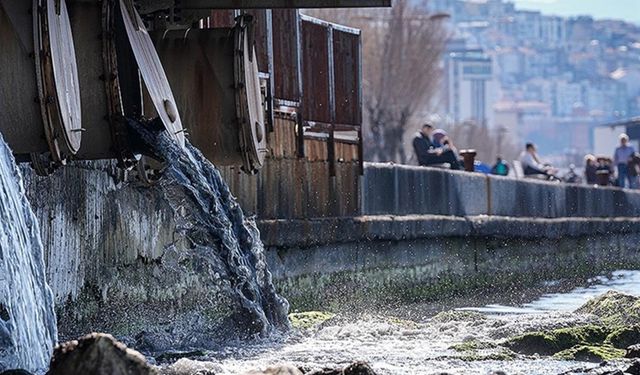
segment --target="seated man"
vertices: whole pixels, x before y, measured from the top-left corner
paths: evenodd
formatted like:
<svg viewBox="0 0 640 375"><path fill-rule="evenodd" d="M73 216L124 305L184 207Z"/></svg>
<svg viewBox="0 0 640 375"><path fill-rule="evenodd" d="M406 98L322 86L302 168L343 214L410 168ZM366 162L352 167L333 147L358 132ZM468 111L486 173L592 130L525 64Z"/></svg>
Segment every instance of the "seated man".
<svg viewBox="0 0 640 375"><path fill-rule="evenodd" d="M420 166L425 166L448 163L451 169L462 169L459 161L456 156L455 152L447 146L439 147L435 146L431 137L434 127L429 124L424 124L421 130L416 135L413 141L413 146Z"/></svg>
<svg viewBox="0 0 640 375"><path fill-rule="evenodd" d="M544 176L548 178L553 177L557 171L549 165L542 164L537 154L536 146L532 143L527 143L525 149L520 157L520 161L522 165L523 171L525 176L532 176L539 175Z"/></svg>

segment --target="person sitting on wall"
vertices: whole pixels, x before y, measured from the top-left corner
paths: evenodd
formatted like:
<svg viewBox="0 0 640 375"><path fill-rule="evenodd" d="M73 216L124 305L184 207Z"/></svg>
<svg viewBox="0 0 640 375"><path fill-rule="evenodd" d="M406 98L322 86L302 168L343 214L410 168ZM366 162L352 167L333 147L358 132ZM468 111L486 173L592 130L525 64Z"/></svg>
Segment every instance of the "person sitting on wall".
<svg viewBox="0 0 640 375"><path fill-rule="evenodd" d="M443 147L436 147L432 138L432 134L434 127L430 124L426 123L422 127L420 131L416 134L413 140L413 146L420 166L438 165L437 164L449 163L451 169L462 169L459 161L453 148L448 145L448 141L443 141Z"/></svg>
<svg viewBox="0 0 640 375"><path fill-rule="evenodd" d="M630 158L628 164L628 176L630 184L630 189L637 189L640 185L640 153L634 152Z"/></svg>
<svg viewBox="0 0 640 375"><path fill-rule="evenodd" d="M538 155L536 146L532 143L527 143L525 149L522 153L520 157L520 161L522 165L524 174L526 176L543 176L549 179L555 178L555 174L558 173L556 169L547 164L542 164Z"/></svg>
<svg viewBox="0 0 640 375"><path fill-rule="evenodd" d="M597 179L598 163L597 158L593 155L589 154L585 156L585 178L588 185L593 185L597 184Z"/></svg>
<svg viewBox="0 0 640 375"><path fill-rule="evenodd" d="M629 188L632 183L632 179L628 172L628 163L630 159L635 152L634 148L628 144L629 142L629 138L626 134L622 133L619 137L620 142L620 146L615 149L614 156L614 164L617 168L618 172L617 186L623 188L627 186L627 180L629 183Z"/></svg>
<svg viewBox="0 0 640 375"><path fill-rule="evenodd" d="M495 164L492 168L491 170L491 174L496 175L503 176L507 176L509 173L510 168L507 162L505 162L501 156L497 156L497 159Z"/></svg>

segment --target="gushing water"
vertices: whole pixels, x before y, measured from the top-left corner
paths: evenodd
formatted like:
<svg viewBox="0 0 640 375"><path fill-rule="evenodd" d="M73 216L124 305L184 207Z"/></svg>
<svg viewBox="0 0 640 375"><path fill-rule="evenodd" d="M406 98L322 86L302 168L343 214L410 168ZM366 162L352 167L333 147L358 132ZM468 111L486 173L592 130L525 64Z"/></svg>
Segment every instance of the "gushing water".
<svg viewBox="0 0 640 375"><path fill-rule="evenodd" d="M51 353L57 338L56 320L54 310L52 293L46 282L43 252L38 223L26 198L21 175L15 163L11 152L0 135L0 371L20 368L35 372L43 372L47 369Z"/></svg>
<svg viewBox="0 0 640 375"><path fill-rule="evenodd" d="M275 329L288 327L287 311L289 307L286 300L277 295L266 261L262 244L254 221L246 219L241 209L218 170L195 148L187 142L185 150L181 148L164 132L157 132L132 120L129 124L140 136L155 157L165 162L166 168L159 184L175 206L174 208L188 213L188 220L181 229L195 247L213 248L220 259L215 265L216 271L223 275L229 292L236 297L228 308L233 312L236 327L244 327L244 332L239 332L242 336L266 335Z"/></svg>

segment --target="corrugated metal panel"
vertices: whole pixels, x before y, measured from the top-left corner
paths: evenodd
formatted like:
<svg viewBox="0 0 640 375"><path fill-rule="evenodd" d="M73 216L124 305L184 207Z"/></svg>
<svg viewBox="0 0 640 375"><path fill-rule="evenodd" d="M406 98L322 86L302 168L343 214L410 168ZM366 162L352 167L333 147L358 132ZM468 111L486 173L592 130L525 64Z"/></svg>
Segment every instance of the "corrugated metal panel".
<svg viewBox="0 0 640 375"><path fill-rule="evenodd" d="M274 131L269 134L269 139L268 143L271 157L276 158L295 158L296 156L297 143L296 138L296 124L295 119L278 117L277 115L274 124Z"/></svg>
<svg viewBox="0 0 640 375"><path fill-rule="evenodd" d="M332 121L331 110L331 105L329 53L328 45L329 41L329 30L328 26L312 22L306 19L302 19L301 27L302 49L302 68L303 96L302 100L303 118L307 120L329 123Z"/></svg>
<svg viewBox="0 0 640 375"><path fill-rule="evenodd" d="M338 29L333 29L334 84L336 113L335 120L337 124L359 125L362 123L361 104L361 66L360 35Z"/></svg>
<svg viewBox="0 0 640 375"><path fill-rule="evenodd" d="M234 10L224 9L222 10L215 10L211 11L211 14L205 25L206 28L229 28L235 26L235 19L236 13Z"/></svg>
<svg viewBox="0 0 640 375"><path fill-rule="evenodd" d="M293 9L288 9L284 10L272 10L273 41L274 75L274 92L275 98L298 102L300 98L300 94L299 85L300 81L298 64L299 50L297 43L298 35L298 11Z"/></svg>

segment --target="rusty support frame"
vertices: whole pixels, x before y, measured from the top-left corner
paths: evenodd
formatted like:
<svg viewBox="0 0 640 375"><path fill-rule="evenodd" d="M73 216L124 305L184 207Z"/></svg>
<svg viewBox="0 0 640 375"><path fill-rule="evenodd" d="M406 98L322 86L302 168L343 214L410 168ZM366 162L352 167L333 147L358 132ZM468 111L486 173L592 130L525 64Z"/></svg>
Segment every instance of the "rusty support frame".
<svg viewBox="0 0 640 375"><path fill-rule="evenodd" d="M274 129L275 113L274 106L275 108L274 97L275 92L274 83L274 64L273 41L273 20L272 9L267 9L265 14L266 20L267 53L268 59L268 71L269 77L267 91L268 89L268 118L268 131L273 133Z"/></svg>
<svg viewBox="0 0 640 375"><path fill-rule="evenodd" d="M362 58L362 39L361 34L358 39L358 93L357 97L358 103L358 116L359 120L358 137L359 138L358 155L360 171L359 171L361 176L364 176L364 145L362 129L363 117L363 90L362 86L363 82L362 73L363 75Z"/></svg>
<svg viewBox="0 0 640 375"><path fill-rule="evenodd" d="M302 33L302 20L300 12L297 9L296 13L295 30L297 50L296 63L296 70L298 87L298 91L300 103L297 114L296 120L297 132L296 130L297 140L297 155L300 159L305 157L304 134L304 120L303 116L304 110L304 104L303 100L304 96L304 91L302 77Z"/></svg>
<svg viewBox="0 0 640 375"><path fill-rule="evenodd" d="M330 177L336 177L336 172L335 141L335 133L336 111L335 84L334 48L333 33L333 27L330 23L327 28L327 53L328 65L329 91L329 103L330 121L329 138L327 144L327 153L329 161L329 173Z"/></svg>

